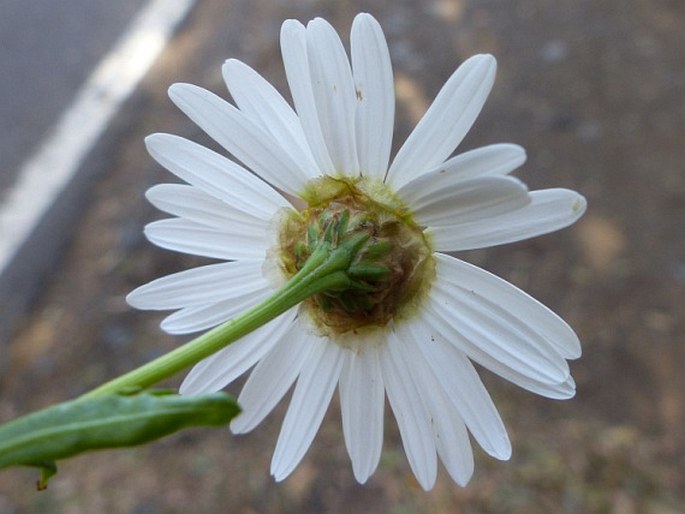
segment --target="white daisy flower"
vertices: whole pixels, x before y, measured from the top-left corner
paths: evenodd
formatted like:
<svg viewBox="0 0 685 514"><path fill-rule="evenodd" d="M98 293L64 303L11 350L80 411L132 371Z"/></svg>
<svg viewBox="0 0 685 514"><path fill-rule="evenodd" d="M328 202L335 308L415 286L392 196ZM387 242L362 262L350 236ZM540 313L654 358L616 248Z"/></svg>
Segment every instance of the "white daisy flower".
<svg viewBox="0 0 685 514"><path fill-rule="evenodd" d="M579 339L562 319L522 291L490 273L443 253L494 246L554 231L575 222L585 210L585 198L564 188L529 192L522 182L506 175L526 161L523 148L510 144L495 144L450 157L475 120L494 82L496 62L490 54L471 57L454 72L389 166L394 116L394 87L388 48L379 23L368 14L359 14L352 25L350 61L336 32L325 20L316 18L305 26L291 19L282 24L282 55L295 109L260 75L241 61L227 60L222 73L236 106L199 87L181 83L170 87L170 98L199 126L234 156L234 161L178 136L156 133L145 140L150 154L163 166L189 185L165 184L152 187L146 195L156 207L176 217L150 223L144 231L151 242L168 249L227 261L168 275L136 289L127 298L132 307L176 311L161 322L164 331L181 335L214 327L270 296L276 288L275 273L284 280L299 270L311 244L332 217L355 230L367 230L371 236L348 274L354 279L354 289L317 295L194 366L181 386L182 395L217 391L253 367L238 400L244 411L230 424L234 433L246 433L260 423L295 383L270 470L280 482L300 463L315 436L337 386L340 400L344 438L356 479L363 484L378 466L382 445L385 395L395 416L410 466L423 489L431 489L436 479L438 456L455 482L464 486L473 473L473 457L468 432L493 458L508 459L512 450L504 425L472 362L538 395L559 399L572 397L576 390L566 361L581 356ZM308 206L299 212L281 192L303 200Z"/></svg>

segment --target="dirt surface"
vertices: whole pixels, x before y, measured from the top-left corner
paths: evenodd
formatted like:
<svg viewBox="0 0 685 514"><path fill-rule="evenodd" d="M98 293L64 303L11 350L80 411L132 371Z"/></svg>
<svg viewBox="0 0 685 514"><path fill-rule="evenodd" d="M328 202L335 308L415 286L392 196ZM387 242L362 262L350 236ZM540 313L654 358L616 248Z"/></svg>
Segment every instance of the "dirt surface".
<svg viewBox="0 0 685 514"><path fill-rule="evenodd" d="M683 168L685 133L685 3L679 0L525 0L514 2L439 0L431 2L387 1L374 2L330 1L208 0L201 2L88 163L104 170L64 255L19 331L1 349L6 371L0 379L0 416L3 420L76 395L181 343L158 330L160 316L130 310L122 299L130 289L153 278L202 261L157 249L143 239L142 225L161 216L143 201L144 189L171 178L144 153L143 136L154 131L173 132L212 145L166 98L166 86L177 81L193 82L225 95L219 71L224 58L238 57L259 70L282 91L286 90L278 47L278 30L283 19L324 16L346 35L356 11L370 11L379 19L389 39L398 93L397 148L447 77L468 55L492 52L499 60L498 78L489 101L461 150L496 142L515 142L527 148L529 161L517 174L532 188L565 187L582 191L590 204L586 215L575 227L534 240L461 255L526 289L569 321L583 340L584 356L571 367L579 388L576 399L560 403L536 397L484 372L483 377L508 427L514 450L510 462L497 462L476 450L476 472L468 488L457 487L442 470L434 490L425 494L415 482L404 457L395 423L389 415L380 468L364 487L356 484L345 452L337 404L330 409L315 442L297 471L283 483L274 483L267 471L284 410L283 405L249 436L233 437L225 430L193 430L139 450L95 453L63 463L47 491L36 493L34 470L3 471L0 475L0 514L41 513L348 513L677 513L685 511L685 254L685 175Z"/></svg>

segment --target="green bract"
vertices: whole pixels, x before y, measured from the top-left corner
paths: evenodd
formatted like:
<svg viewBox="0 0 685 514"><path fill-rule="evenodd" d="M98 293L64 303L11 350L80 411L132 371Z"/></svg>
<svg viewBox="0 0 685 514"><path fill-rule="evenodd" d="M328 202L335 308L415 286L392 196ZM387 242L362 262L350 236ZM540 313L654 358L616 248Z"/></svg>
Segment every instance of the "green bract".
<svg viewBox="0 0 685 514"><path fill-rule="evenodd" d="M324 335L335 335L366 328L385 326L391 319L401 319L409 314L427 291L435 274L431 246L422 229L412 218L410 211L382 181L357 177L336 178L325 176L308 183L302 197L309 205L304 211L290 214L281 224L279 236L279 248L280 266L288 277L295 276L322 240L334 246L355 237L366 235L364 243L356 254L347 271L350 282L344 288L321 292L305 302L306 307L317 327Z"/></svg>

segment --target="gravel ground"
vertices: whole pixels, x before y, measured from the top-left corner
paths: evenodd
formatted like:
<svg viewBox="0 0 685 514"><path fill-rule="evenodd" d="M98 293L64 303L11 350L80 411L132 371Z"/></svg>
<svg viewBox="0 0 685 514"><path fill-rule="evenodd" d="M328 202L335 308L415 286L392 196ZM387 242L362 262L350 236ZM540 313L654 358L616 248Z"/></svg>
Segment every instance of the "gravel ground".
<svg viewBox="0 0 685 514"><path fill-rule="evenodd" d="M306 20L321 14L346 35L356 11L373 12L385 29L394 63L399 105L395 146L401 143L439 88L460 62L476 52L496 54L500 66L493 94L462 149L498 142L515 142L527 148L529 161L517 174L532 188L566 186L586 194L590 206L585 217L571 229L526 242L460 255L522 287L562 315L579 332L585 353L572 367L578 386L577 398L563 403L537 398L485 372L483 377L508 427L515 451L510 462L494 462L477 449L475 477L467 488L457 487L442 470L434 490L425 494L416 483L405 460L394 421L389 415L380 469L365 486L356 485L345 453L337 405L330 409L310 452L292 477L277 485L268 475L269 463L284 410L282 406L249 436L233 437L225 430L195 429L141 449L88 455L64 462L46 492L36 493L34 470L4 470L0 476L0 513L286 513L357 512L380 513L678 513L685 504L685 339L685 176L682 165L685 136L685 3L677 0L582 0L498 2L457 0L352 2L330 1L206 0L200 4L87 163L102 171L66 251L17 333L2 350L7 370L0 380L0 419L6 419L76 395L181 343L158 330L159 315L131 311L122 300L126 292L149 279L202 262L155 248L142 238L142 225L161 216L144 202L143 190L170 177L145 154L141 138L155 130L179 134L212 145L166 98L166 87L177 80L196 83L224 95L219 68L226 57L237 57L257 68L282 91L286 89L278 47L278 28L285 17Z"/></svg>

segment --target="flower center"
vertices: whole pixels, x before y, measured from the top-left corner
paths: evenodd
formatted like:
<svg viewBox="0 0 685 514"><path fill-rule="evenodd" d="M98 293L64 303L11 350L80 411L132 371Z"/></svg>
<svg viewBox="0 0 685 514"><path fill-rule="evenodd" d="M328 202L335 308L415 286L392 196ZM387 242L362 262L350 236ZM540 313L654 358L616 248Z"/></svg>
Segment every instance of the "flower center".
<svg viewBox="0 0 685 514"><path fill-rule="evenodd" d="M435 274L431 247L422 230L413 220L408 209L384 183L363 178L336 178L325 176L309 182L302 196L309 206L301 212L293 212L282 221L279 233L279 252L281 268L289 278L299 271L317 246L322 243L335 246L348 238L365 234L369 237L354 256L346 272L351 282L345 289L324 292L314 296L305 302L305 308L322 334L333 336L368 327L383 327L391 320L406 317L413 311L428 289Z"/></svg>

